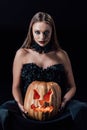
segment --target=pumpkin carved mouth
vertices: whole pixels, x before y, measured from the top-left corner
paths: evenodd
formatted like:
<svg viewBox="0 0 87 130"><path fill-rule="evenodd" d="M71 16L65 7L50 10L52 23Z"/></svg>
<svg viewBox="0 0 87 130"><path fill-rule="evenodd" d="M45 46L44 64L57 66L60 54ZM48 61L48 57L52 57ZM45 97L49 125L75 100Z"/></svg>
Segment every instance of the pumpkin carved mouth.
<svg viewBox="0 0 87 130"><path fill-rule="evenodd" d="M34 100L37 100L38 99L40 106L36 106L33 104L31 105L31 109L32 109L37 112L37 111L44 112L44 113L47 112L52 112L53 110L53 106L49 106L50 98L51 93L52 95L52 90L51 89L43 96L43 100L39 100L40 96L38 92L36 92L38 91L34 89L34 98L33 96Z"/></svg>
<svg viewBox="0 0 87 130"><path fill-rule="evenodd" d="M43 113L48 112L52 112L53 110L53 106L51 106L43 107L45 106L41 107L35 107L34 103L33 105L32 103L31 107L33 110L37 112L37 111L41 112L45 112Z"/></svg>

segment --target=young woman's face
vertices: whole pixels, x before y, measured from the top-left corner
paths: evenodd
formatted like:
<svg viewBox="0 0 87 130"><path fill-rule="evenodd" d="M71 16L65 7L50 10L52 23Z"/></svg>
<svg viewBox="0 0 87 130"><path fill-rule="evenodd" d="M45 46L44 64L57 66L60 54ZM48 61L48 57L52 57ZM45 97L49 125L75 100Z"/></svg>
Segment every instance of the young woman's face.
<svg viewBox="0 0 87 130"><path fill-rule="evenodd" d="M37 22L33 24L32 29L33 37L35 42L36 42L41 46L46 46L44 45L48 44L49 40L50 42L52 31L52 27L48 24L44 22Z"/></svg>

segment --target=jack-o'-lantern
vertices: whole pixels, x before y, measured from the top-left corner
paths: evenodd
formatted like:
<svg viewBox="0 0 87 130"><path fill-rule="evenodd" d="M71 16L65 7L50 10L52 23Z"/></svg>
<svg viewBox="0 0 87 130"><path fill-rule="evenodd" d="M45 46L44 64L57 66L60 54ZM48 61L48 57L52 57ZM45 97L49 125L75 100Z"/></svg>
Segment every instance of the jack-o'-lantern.
<svg viewBox="0 0 87 130"><path fill-rule="evenodd" d="M28 87L25 95L24 104L24 109L28 112L28 116L31 118L38 120L45 120L49 119L57 114L61 103L61 89L59 85L57 83L53 82L36 81L33 81Z"/></svg>

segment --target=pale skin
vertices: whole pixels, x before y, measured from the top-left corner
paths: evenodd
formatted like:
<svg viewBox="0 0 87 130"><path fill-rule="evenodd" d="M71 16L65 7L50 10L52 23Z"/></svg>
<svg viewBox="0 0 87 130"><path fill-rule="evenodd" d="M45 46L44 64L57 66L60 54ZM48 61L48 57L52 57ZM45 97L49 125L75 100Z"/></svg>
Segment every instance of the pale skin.
<svg viewBox="0 0 87 130"><path fill-rule="evenodd" d="M66 105L67 101L71 100L71 98L75 95L76 89L76 87L73 74L71 65L69 57L66 51L65 51L61 49L57 51L51 51L47 53L39 53L31 49L24 49L20 48L16 53L13 64L13 78L12 91L14 98L17 102L21 111L26 112L24 109L23 105L23 101L21 92L20 87L20 81L21 71L23 64L28 63L34 63L39 66L45 68L46 68L55 64L60 64L61 62L64 66L66 73L68 81L69 86L70 88L68 92L64 95L64 101L62 101L61 106L62 107L64 107ZM33 24L32 31L34 40L41 46L45 46L50 41L52 32L52 29L50 25L44 22L38 22Z"/></svg>

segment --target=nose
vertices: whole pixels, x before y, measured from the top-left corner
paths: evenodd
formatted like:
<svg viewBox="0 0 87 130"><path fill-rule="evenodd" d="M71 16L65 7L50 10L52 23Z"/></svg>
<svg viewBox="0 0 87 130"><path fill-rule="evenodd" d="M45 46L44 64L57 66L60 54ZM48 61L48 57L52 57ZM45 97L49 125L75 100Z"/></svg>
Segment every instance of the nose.
<svg viewBox="0 0 87 130"><path fill-rule="evenodd" d="M40 39L43 40L45 39L45 37L44 33L41 33L40 35Z"/></svg>

